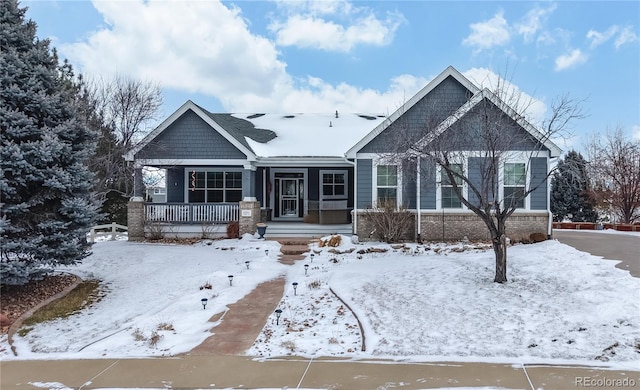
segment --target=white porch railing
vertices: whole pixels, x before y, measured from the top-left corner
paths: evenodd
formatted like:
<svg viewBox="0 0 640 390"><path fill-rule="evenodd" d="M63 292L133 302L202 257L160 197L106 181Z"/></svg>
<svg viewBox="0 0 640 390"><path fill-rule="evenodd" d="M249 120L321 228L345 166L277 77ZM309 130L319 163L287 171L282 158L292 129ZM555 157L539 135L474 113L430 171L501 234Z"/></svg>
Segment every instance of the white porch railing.
<svg viewBox="0 0 640 390"><path fill-rule="evenodd" d="M189 224L212 223L226 223L239 220L239 203L149 203L145 205L145 221L150 222L178 223Z"/></svg>

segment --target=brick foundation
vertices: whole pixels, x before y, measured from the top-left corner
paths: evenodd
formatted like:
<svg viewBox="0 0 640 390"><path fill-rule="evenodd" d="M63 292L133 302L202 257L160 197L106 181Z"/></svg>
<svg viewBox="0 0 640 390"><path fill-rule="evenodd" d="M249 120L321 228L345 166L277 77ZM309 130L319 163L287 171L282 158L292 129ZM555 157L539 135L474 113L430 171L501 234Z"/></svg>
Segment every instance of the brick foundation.
<svg viewBox="0 0 640 390"><path fill-rule="evenodd" d="M145 203L141 200L132 200L128 202L127 215L128 239L130 241L143 241L145 238L145 233L144 228L145 224L144 205Z"/></svg>

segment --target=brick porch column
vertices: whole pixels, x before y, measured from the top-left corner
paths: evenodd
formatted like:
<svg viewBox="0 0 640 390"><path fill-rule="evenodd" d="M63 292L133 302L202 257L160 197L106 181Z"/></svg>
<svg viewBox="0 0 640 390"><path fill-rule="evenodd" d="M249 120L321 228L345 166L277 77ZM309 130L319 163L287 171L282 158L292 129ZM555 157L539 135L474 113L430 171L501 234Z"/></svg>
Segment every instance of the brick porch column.
<svg viewBox="0 0 640 390"><path fill-rule="evenodd" d="M133 241L143 241L145 237L144 230L145 221L144 220L144 201L139 197L134 197L128 202L127 213L128 236L128 240Z"/></svg>
<svg viewBox="0 0 640 390"><path fill-rule="evenodd" d="M256 230L256 224L261 221L261 217L260 204L255 197L245 197L239 204L239 232L240 236L247 233L251 234L255 234Z"/></svg>

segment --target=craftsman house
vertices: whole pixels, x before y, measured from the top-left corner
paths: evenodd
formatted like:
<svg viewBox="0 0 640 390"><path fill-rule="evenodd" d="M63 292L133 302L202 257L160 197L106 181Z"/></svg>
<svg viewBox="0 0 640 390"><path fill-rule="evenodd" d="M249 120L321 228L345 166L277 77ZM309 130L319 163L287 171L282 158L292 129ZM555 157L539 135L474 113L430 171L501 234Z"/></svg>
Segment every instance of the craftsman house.
<svg viewBox="0 0 640 390"><path fill-rule="evenodd" d="M363 218L381 199L390 200L409 209L416 216L409 240L420 234L423 239L484 239L488 237L484 226L455 196L438 170L419 159L403 164L393 164L381 156L394 152L392 138L409 122L418 130L425 117L438 124L439 134L456 130L456 122L483 99L496 100L490 92L480 89L450 66L391 115L344 112L279 114L256 113L246 114L212 113L189 100L125 155L126 162L134 164L135 180L135 196L129 204L129 235L139 236L153 224L164 224L176 232L197 235L208 226L240 220L243 232L254 232L256 222L264 222L271 226L286 226L290 234L301 233L325 226L327 232L355 233L365 240L371 233ZM514 119L510 133L530 139L532 153L522 150L521 158L505 164L499 189L505 197L515 193L532 180L544 180L543 184L522 200L510 221L509 233L528 234L535 231L550 235L549 186L546 181L551 159L558 157L562 151L530 125ZM142 195L142 169L146 166L165 169L166 203L144 203ZM412 142L429 142L419 130L411 132ZM460 161L461 169L472 169L470 162L475 158L471 152L467 161ZM516 115L499 101L494 103L508 115ZM466 150L474 151L471 139Z"/></svg>

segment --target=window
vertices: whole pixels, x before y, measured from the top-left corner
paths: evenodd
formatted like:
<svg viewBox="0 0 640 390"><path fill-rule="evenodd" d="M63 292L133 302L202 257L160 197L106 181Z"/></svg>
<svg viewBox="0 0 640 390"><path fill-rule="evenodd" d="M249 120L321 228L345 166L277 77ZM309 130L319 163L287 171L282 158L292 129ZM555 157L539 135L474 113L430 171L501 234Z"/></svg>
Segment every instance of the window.
<svg viewBox="0 0 640 390"><path fill-rule="evenodd" d="M242 172L216 171L190 171L188 179L188 199L190 203L209 203L232 202L239 202L242 198Z"/></svg>
<svg viewBox="0 0 640 390"><path fill-rule="evenodd" d="M379 204L389 202L396 206L398 201L397 192L398 179L397 170L397 166L391 165L379 165L377 168L377 201Z"/></svg>
<svg viewBox="0 0 640 390"><path fill-rule="evenodd" d="M526 171L524 163L504 163L504 199L505 207L509 207L513 206L517 208L524 208L524 197L526 181Z"/></svg>
<svg viewBox="0 0 640 390"><path fill-rule="evenodd" d="M452 184L445 170L441 168L441 208L462 208L462 204L455 192ZM464 171L462 164L451 164L451 170L458 173L462 175ZM463 184L462 178L458 177L454 177L454 181L456 185L460 188Z"/></svg>
<svg viewBox="0 0 640 390"><path fill-rule="evenodd" d="M322 199L329 199L334 198L339 199L343 199L347 197L347 185L346 181L347 173L346 171L320 171L321 177Z"/></svg>

